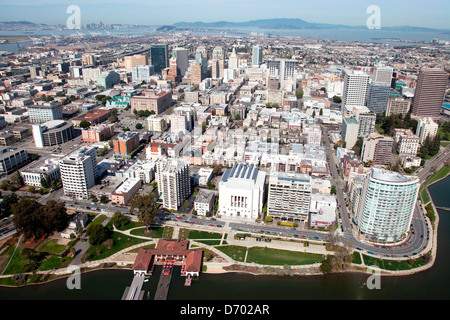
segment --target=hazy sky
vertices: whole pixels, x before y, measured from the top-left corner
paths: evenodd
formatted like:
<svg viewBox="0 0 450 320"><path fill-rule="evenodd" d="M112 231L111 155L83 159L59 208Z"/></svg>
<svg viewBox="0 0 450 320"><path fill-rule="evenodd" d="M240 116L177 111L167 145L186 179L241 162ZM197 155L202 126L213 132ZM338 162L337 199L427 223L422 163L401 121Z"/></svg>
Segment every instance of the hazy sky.
<svg viewBox="0 0 450 320"><path fill-rule="evenodd" d="M425 1L411 0L293 0L89 0L0 0L0 21L28 21L41 23L65 25L69 16L66 12L68 5L78 5L81 10L81 24L87 24L92 22L143 24L152 25L171 24L182 21L190 22L201 21L205 22L224 21L238 22L259 19L282 18L298 18L311 22L352 25L365 25L370 14L366 12L369 5L378 5L381 10L381 26L401 26L405 25L446 29L450 29L450 21L447 16L450 12L450 0L429 0Z"/></svg>

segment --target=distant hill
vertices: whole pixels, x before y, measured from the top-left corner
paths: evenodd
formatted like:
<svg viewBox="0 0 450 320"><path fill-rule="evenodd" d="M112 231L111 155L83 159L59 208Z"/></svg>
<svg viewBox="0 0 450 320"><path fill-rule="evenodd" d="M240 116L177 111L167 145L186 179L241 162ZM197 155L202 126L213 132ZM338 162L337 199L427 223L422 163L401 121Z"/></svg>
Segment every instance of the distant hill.
<svg viewBox="0 0 450 320"><path fill-rule="evenodd" d="M178 28L227 28L250 27L262 29L285 29L289 30L302 29L367 29L366 25L358 26L352 26L337 24L312 23L296 18L277 18L275 19L264 19L241 22L234 22L222 21L206 23L204 22L179 22L172 25ZM398 31L431 32L447 32L450 30L443 30L423 27L403 26L399 26L395 27L385 27L381 30Z"/></svg>

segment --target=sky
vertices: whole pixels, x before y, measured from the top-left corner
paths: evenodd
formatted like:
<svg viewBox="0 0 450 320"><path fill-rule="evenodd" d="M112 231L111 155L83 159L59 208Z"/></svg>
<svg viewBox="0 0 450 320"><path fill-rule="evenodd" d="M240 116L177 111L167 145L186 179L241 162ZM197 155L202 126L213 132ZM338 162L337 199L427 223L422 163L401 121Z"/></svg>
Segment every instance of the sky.
<svg viewBox="0 0 450 320"><path fill-rule="evenodd" d="M0 0L0 21L28 21L37 23L56 24L66 25L68 17L67 8L71 5L77 5L81 11L81 24L102 22L108 24L114 23L125 24L157 25L172 24L178 22L194 22L198 21L207 22L223 21L240 22L260 19L283 18L298 18L308 22L353 25L365 25L371 14L366 12L369 5L377 5L380 9L381 27L402 26L413 26L443 29L450 29L450 21L447 17L450 12L450 0L429 0L425 1L411 0L294 0L68 0Z"/></svg>

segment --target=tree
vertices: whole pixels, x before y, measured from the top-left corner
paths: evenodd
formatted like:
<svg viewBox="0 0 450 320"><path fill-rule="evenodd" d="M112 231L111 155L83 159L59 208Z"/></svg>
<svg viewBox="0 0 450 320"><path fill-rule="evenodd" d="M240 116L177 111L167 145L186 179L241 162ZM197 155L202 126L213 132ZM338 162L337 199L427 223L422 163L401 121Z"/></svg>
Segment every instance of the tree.
<svg viewBox="0 0 450 320"><path fill-rule="evenodd" d="M303 97L303 95L304 93L302 88L300 88L296 91L295 95L296 93L296 98L298 99L302 99Z"/></svg>
<svg viewBox="0 0 450 320"><path fill-rule="evenodd" d="M143 223L149 230L150 226L156 222L156 215L158 211L158 207L155 199L152 193L148 194L150 195L144 196L135 196L131 198L130 203L130 213L134 213L138 216L139 222Z"/></svg>
<svg viewBox="0 0 450 320"><path fill-rule="evenodd" d="M91 123L85 120L84 120L80 122L80 127L84 129L86 129L90 127L91 125Z"/></svg>
<svg viewBox="0 0 450 320"><path fill-rule="evenodd" d="M101 224L92 224L90 225L89 225L86 231L86 233L89 237L89 243L92 245L98 245L102 243L108 239L109 235L109 229Z"/></svg>
<svg viewBox="0 0 450 320"><path fill-rule="evenodd" d="M356 155L360 157L361 155L361 153L363 145L363 138L359 137L356 142L352 149L354 151Z"/></svg>
<svg viewBox="0 0 450 320"><path fill-rule="evenodd" d="M331 194L336 194L337 193L337 189L335 185L334 185L332 186L331 187Z"/></svg>
<svg viewBox="0 0 450 320"><path fill-rule="evenodd" d="M137 128L138 130L143 128L143 125L141 123L137 123L135 126L136 130Z"/></svg>
<svg viewBox="0 0 450 320"><path fill-rule="evenodd" d="M341 103L342 101L341 97L337 96L333 96L333 98L332 98L334 103Z"/></svg>
<svg viewBox="0 0 450 320"><path fill-rule="evenodd" d="M126 225L130 222L126 216L121 212L120 211L116 211L113 216L111 220L112 223L118 228L120 228Z"/></svg>
<svg viewBox="0 0 450 320"><path fill-rule="evenodd" d="M19 234L23 234L26 239L39 239L56 231L59 232L64 230L68 226L69 220L64 203L59 203L53 200L49 200L45 205L40 204L35 197L22 197L19 201L11 206L11 211L14 215L13 221Z"/></svg>

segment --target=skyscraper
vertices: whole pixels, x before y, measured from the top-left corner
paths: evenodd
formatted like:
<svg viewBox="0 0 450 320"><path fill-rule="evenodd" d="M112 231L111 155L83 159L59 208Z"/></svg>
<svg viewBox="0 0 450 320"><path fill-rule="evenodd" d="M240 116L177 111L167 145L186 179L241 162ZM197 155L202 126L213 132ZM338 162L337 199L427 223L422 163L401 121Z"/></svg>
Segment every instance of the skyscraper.
<svg viewBox="0 0 450 320"><path fill-rule="evenodd" d="M405 235L408 230L411 223L419 188L419 178L411 176L405 176L396 172L388 171L383 169L372 167L370 172L365 179L363 188L357 217L359 232L367 239L377 241L389 242L399 240Z"/></svg>
<svg viewBox="0 0 450 320"><path fill-rule="evenodd" d="M95 180L98 175L98 170L96 156L96 148L90 148L82 147L62 159L59 163L64 194L70 197L82 199L89 199L88 189L95 185Z"/></svg>
<svg viewBox="0 0 450 320"><path fill-rule="evenodd" d="M158 191L163 202L163 207L167 209L176 210L183 204L184 200L190 196L191 192L191 187L188 162L178 159L162 159L156 162L156 180L158 184Z"/></svg>
<svg viewBox="0 0 450 320"><path fill-rule="evenodd" d="M166 44L164 45L152 45L150 51L151 49L151 63L154 67L156 73L161 73L161 71L167 67L168 67L169 63L168 50L168 45Z"/></svg>
<svg viewBox="0 0 450 320"><path fill-rule="evenodd" d="M361 71L349 70L344 70L344 85L342 103L344 107L349 106L367 106L367 96L369 85L370 75L367 74Z"/></svg>
<svg viewBox="0 0 450 320"><path fill-rule="evenodd" d="M389 67L379 67L381 66L374 68L373 75L373 81L388 84L390 87L391 85L393 74L393 68Z"/></svg>
<svg viewBox="0 0 450 320"><path fill-rule="evenodd" d="M173 55L176 59L176 64L178 69L178 73L180 77L183 77L188 69L189 65L188 56L188 50L183 48L174 48L172 51Z"/></svg>
<svg viewBox="0 0 450 320"><path fill-rule="evenodd" d="M258 67L262 64L262 46L258 45L259 46L253 46L252 55L252 65Z"/></svg>
<svg viewBox="0 0 450 320"><path fill-rule="evenodd" d="M441 69L433 68L422 68L419 73L412 108L412 116L417 118L424 117L432 117L434 120L439 118L444 98L449 76L448 73Z"/></svg>
<svg viewBox="0 0 450 320"><path fill-rule="evenodd" d="M390 89L390 85L383 82L372 82L369 87L368 95L367 106L372 112L377 113L382 113L386 111L389 99Z"/></svg>
<svg viewBox="0 0 450 320"><path fill-rule="evenodd" d="M270 60L266 63L268 63L269 75L269 79L274 77L279 79L280 89L289 91L294 90L293 85L289 86L289 79L292 85L295 81L297 69L299 62L295 60L286 60L282 59L280 60Z"/></svg>
<svg viewBox="0 0 450 320"><path fill-rule="evenodd" d="M235 69L239 67L239 58L236 53L235 49L233 46L232 52L229 58L228 64L228 68L231 69Z"/></svg>

